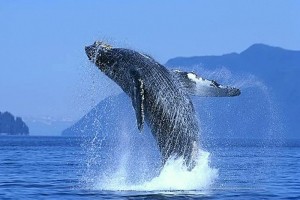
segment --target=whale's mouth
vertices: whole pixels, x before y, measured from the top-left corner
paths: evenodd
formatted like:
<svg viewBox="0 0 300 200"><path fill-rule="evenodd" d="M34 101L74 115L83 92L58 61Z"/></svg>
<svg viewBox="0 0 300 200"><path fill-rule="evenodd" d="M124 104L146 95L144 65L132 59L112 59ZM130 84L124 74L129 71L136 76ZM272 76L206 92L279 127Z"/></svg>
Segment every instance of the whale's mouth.
<svg viewBox="0 0 300 200"><path fill-rule="evenodd" d="M93 46L93 45L89 46L86 46L85 49L86 54L89 60L93 62L95 60L97 59L95 59L96 55L96 50Z"/></svg>
<svg viewBox="0 0 300 200"><path fill-rule="evenodd" d="M101 56L102 56L114 47L110 46L112 45L104 44L106 43L99 41L97 41L93 44L89 46L85 46L85 51L88 58L92 63L98 63L100 69L101 71L105 64L98 61L101 61Z"/></svg>

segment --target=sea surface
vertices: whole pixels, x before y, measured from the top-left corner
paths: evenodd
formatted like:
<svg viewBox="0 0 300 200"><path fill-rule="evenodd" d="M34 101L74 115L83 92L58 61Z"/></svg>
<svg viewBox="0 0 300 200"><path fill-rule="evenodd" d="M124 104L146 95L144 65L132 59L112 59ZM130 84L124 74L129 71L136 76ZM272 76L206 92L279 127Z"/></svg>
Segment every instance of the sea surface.
<svg viewBox="0 0 300 200"><path fill-rule="evenodd" d="M176 172L176 162L169 163L168 169L157 167L157 163L153 163L153 172L144 183L130 183L129 177L123 176L128 173L136 175L135 180L139 178L140 167L123 168L122 173L114 173L114 166L110 166L110 171L101 167L108 164L104 155L114 156L109 153L109 148L105 148L105 144L99 149L95 148L95 141L81 138L55 137L40 137L30 136L26 137L0 136L0 199L300 199L300 141L295 140L279 142L263 142L259 140L216 140L205 147L205 156L199 161L208 162L200 166L196 175L189 172ZM114 174L111 179L96 175L105 172ZM132 159L138 160L138 158L126 157L125 161L119 163L134 163ZM108 183L110 179L114 184ZM144 173L143 178L148 177ZM174 185L169 186L170 182Z"/></svg>

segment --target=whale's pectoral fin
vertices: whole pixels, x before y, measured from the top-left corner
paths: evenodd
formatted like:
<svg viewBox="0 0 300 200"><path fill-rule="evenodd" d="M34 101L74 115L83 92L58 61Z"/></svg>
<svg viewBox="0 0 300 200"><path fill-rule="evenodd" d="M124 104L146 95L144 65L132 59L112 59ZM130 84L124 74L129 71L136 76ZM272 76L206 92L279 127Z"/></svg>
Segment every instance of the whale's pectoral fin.
<svg viewBox="0 0 300 200"><path fill-rule="evenodd" d="M177 70L174 70L175 76L177 76L181 82L184 87L190 95L193 95L207 97L226 97L237 96L241 94L240 90L236 88L227 86L220 85L220 84L213 80L208 80L196 75L195 73L191 72L185 72Z"/></svg>
<svg viewBox="0 0 300 200"><path fill-rule="evenodd" d="M131 72L132 80L134 84L133 83L132 94L132 103L135 110L137 122L138 129L141 131L143 130L144 120L144 98L145 100L144 93L144 83L143 81L138 74L138 72Z"/></svg>

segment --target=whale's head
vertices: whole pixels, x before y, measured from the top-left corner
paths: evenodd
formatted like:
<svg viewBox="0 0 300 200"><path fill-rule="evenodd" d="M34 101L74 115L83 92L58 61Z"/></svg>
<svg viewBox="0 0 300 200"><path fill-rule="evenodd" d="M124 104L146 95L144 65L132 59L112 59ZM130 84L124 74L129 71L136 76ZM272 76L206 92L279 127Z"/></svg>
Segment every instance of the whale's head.
<svg viewBox="0 0 300 200"><path fill-rule="evenodd" d="M112 65L114 61L113 59L112 52L111 52L113 48L112 46L100 41L97 41L93 44L85 47L85 51L87 56L91 62L92 62L98 66L100 70L104 71L104 70L107 66Z"/></svg>
<svg viewBox="0 0 300 200"><path fill-rule="evenodd" d="M89 60L93 63L106 75L120 86L122 87L124 91L126 90L127 92L128 83L127 85L127 80L129 80L130 67L122 65L120 65L121 61L123 61L124 62L126 56L124 56L126 50L125 50L121 48L117 48L113 47L110 45L100 41L95 41L92 45L88 46L85 47L85 51L87 56ZM126 61L125 62L128 62L128 60Z"/></svg>

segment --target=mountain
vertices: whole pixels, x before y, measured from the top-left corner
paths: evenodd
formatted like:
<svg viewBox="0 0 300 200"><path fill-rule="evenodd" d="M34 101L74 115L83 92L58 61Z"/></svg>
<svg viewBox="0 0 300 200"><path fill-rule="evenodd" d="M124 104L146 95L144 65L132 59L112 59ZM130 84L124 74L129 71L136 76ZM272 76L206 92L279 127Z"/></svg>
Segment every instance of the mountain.
<svg viewBox="0 0 300 200"><path fill-rule="evenodd" d="M69 119L54 119L50 117L33 117L35 118L29 117L24 117L23 119L25 122L30 128L30 135L35 136L56 136L60 135L63 130L71 126L74 122L73 120Z"/></svg>
<svg viewBox="0 0 300 200"><path fill-rule="evenodd" d="M241 96L230 98L214 98L192 97L193 103L198 116L201 130L201 137L202 141L208 141L215 138L232 138L269 139L274 138L279 139L286 138L291 139L300 137L297 133L300 129L300 124L297 122L300 117L300 104L299 106L300 91L298 86L300 81L298 78L300 74L300 51L293 51L261 44L254 44L244 51L240 53L233 53L215 56L178 57L169 60L165 65L171 69L180 69L186 71L193 71L206 78L216 80L221 84L234 86L240 88L242 92ZM123 96L117 96L106 99L101 102L85 116L69 128L63 131L63 135L74 136L86 136L97 133L106 134L106 132L118 132L125 124L137 132L135 116L131 104L130 100L124 93Z"/></svg>
<svg viewBox="0 0 300 200"><path fill-rule="evenodd" d="M7 112L1 113L0 111L0 134L13 135L29 135L29 129L27 125L23 122L22 118L18 117L14 117L11 113Z"/></svg>
<svg viewBox="0 0 300 200"><path fill-rule="evenodd" d="M300 138L300 136L296 134L300 129L300 124L297 122L300 117L300 106L299 102L300 96L299 78L300 74L300 51L288 50L278 47L274 47L263 44L254 44L244 51L240 53L232 53L219 56L209 56L179 57L168 60L166 66L173 68L179 68L184 70L188 70L192 69L201 73L203 73L203 68L213 71L217 71L221 68L225 68L236 77L243 79L251 77L256 80L252 82L248 80L250 86L244 85L241 90L248 92L251 86L255 97L257 97L256 93L260 93L259 89L264 91L261 97L268 98L268 103L263 107L273 107L270 112L274 115L269 117L277 118L277 126L279 122L282 126L280 131L285 133L283 137L294 138ZM256 83L256 90L250 85ZM246 97L245 96L242 91L242 98ZM216 78L213 76L209 78Z"/></svg>
<svg viewBox="0 0 300 200"><path fill-rule="evenodd" d="M62 136L73 136L82 137L93 136L101 134L109 134L115 137L124 131L130 130L131 133L137 136L141 135L138 130L136 124L135 119L135 115L134 111L132 107L131 101L128 96L124 93L114 96L107 97L103 100L77 122L62 132ZM146 137L152 137L150 134ZM147 131L147 128L144 130Z"/></svg>
<svg viewBox="0 0 300 200"><path fill-rule="evenodd" d="M287 66L292 69L299 68L300 58L300 51L288 50L278 47L273 47L268 45L262 44L254 44L241 53L232 53L226 54L219 56L205 56L183 57L179 57L173 58L167 61L166 66L187 66L204 65L207 67L215 67L228 66L231 70L236 71L245 71L250 70L257 73L262 74L272 69L286 69Z"/></svg>

